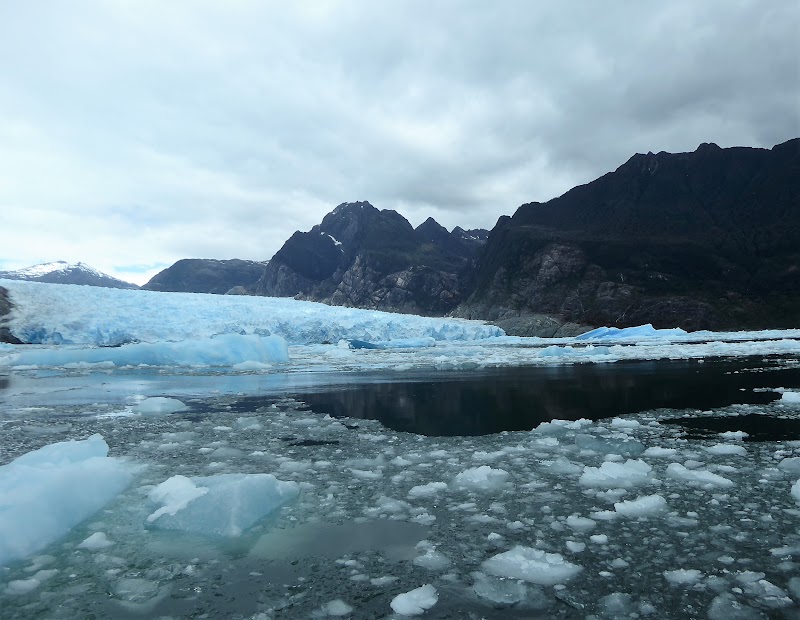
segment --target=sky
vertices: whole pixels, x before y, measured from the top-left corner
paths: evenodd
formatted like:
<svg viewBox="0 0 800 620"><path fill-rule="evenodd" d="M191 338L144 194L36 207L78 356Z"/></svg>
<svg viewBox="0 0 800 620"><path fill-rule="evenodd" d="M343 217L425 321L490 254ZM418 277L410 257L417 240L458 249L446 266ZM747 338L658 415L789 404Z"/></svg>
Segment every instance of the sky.
<svg viewBox="0 0 800 620"><path fill-rule="evenodd" d="M617 168L636 152L693 151L701 142L766 148L800 135L800 3L796 0L687 0L624 2L509 0L312 0L293 2L262 0L3 0L0 13L0 271L54 260L83 261L104 272L140 284L181 258L234 258L268 260L295 230L308 230L339 203L367 200L379 209L396 209L416 227L431 215L445 227L488 228L523 203L548 200Z"/></svg>

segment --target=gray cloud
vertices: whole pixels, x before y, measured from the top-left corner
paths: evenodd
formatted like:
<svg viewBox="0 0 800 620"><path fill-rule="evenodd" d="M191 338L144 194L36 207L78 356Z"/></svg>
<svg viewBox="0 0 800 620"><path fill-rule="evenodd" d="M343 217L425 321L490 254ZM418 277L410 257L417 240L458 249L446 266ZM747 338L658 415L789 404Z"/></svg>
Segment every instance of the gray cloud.
<svg viewBox="0 0 800 620"><path fill-rule="evenodd" d="M17 0L0 5L0 198L0 224L16 233L5 239L0 269L54 259L81 260L135 280L129 266L152 270L184 257L268 259L295 229L307 230L339 202L367 199L380 208L395 208L417 225L431 214L446 226L487 227L525 201L546 200L617 167L635 152L693 150L700 142L767 147L800 134L800 5L793 0L642 3L572 3L566 7L527 1L340 1L299 3L293 8L259 0L120 3L104 0L41 4Z"/></svg>

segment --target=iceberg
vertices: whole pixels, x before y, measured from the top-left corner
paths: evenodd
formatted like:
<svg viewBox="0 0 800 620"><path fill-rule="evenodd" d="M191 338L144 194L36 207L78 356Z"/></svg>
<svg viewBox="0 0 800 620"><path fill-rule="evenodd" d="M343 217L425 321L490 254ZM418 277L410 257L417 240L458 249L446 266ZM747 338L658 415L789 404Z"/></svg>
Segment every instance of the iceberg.
<svg viewBox="0 0 800 620"><path fill-rule="evenodd" d="M681 328L661 329L656 329L650 324L626 328L606 327L601 327L584 333L576 337L576 340L630 340L651 339L655 338L662 339L669 339L677 337L686 336L687 332Z"/></svg>
<svg viewBox="0 0 800 620"><path fill-rule="evenodd" d="M75 363L93 364L110 363L116 366L232 366L243 362L280 363L289 361L287 341L278 336L266 336L225 334L210 338L187 340L176 342L140 343L123 345L118 347L102 347L82 348L66 347L26 350L4 357L0 357L0 366L30 366L63 367Z"/></svg>
<svg viewBox="0 0 800 620"><path fill-rule="evenodd" d="M84 440L74 440L52 444L24 454L0 468L0 566L30 556L67 534L70 530L105 506L131 484L136 467L120 458L108 457L109 447L100 435L96 434Z"/></svg>
<svg viewBox="0 0 800 620"><path fill-rule="evenodd" d="M216 476L190 478L178 475L170 478L158 485L149 492L148 499L161 506L147 517L147 526L161 529L176 530L208 536L227 537L237 537L258 521L298 495L300 489L296 483L278 480L272 474L221 474Z"/></svg>

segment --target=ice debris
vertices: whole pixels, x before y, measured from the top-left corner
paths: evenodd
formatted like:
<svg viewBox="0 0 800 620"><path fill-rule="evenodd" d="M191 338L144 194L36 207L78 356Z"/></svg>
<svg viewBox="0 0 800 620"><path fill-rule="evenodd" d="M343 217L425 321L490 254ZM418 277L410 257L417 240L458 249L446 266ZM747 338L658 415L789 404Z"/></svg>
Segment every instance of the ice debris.
<svg viewBox="0 0 800 620"><path fill-rule="evenodd" d="M411 616L420 615L435 605L438 600L438 593L435 587L429 584L426 584L418 588L398 595L394 597L390 604L391 609L400 615Z"/></svg>

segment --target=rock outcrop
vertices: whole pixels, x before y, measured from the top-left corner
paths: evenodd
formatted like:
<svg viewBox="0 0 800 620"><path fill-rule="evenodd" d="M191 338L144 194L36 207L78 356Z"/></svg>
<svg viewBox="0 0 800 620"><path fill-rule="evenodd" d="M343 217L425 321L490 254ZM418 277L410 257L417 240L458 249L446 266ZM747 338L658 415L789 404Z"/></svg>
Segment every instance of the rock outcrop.
<svg viewBox="0 0 800 620"><path fill-rule="evenodd" d="M452 310L464 298L474 255L485 242L487 231L467 231L457 228L451 233L430 218L416 229L396 211L377 209L367 202L342 203L309 232L296 232L272 258L255 288L256 295L286 296L338 305L428 315L442 315Z"/></svg>
<svg viewBox="0 0 800 620"><path fill-rule="evenodd" d="M769 149L727 148L705 143L692 153L635 155L615 171L548 202L522 205L512 217L501 217L478 257L471 293L455 312L457 316L487 319L520 334L565 335L591 326L610 325L621 327L649 323L657 327L681 327L685 329L745 329L798 327L800 323L800 139L795 139Z"/></svg>
<svg viewBox="0 0 800 620"><path fill-rule="evenodd" d="M148 290L167 292L181 292L223 294L248 294L263 274L266 263L253 261L235 259L227 260L203 259L182 259L154 276L142 288Z"/></svg>
<svg viewBox="0 0 800 620"><path fill-rule="evenodd" d="M8 291L5 287L0 287L0 343L18 344L22 344L22 342L12 334L8 326L8 319L13 307L9 295Z"/></svg>

